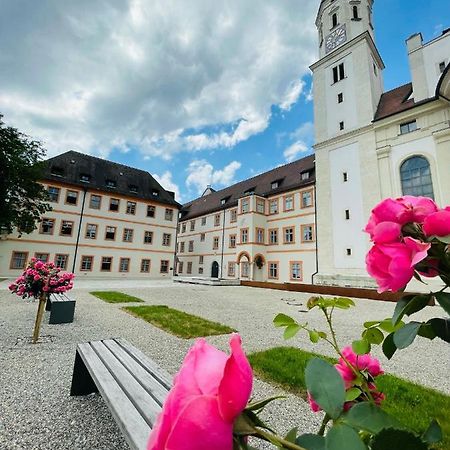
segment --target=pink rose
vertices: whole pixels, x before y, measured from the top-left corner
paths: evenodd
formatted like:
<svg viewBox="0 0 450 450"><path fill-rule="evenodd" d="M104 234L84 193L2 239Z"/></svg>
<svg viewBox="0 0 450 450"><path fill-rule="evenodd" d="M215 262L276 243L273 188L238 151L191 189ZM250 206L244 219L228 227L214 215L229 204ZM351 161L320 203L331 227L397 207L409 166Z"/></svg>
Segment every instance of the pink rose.
<svg viewBox="0 0 450 450"><path fill-rule="evenodd" d="M430 237L431 236L445 237L450 235L450 206L426 217L423 224L423 230L426 236Z"/></svg>
<svg viewBox="0 0 450 450"><path fill-rule="evenodd" d="M358 355L353 351L352 347L348 346L343 349L342 353L344 357L349 363L360 371L365 371L371 375L374 378L384 373L381 367L380 363L378 359L374 358L369 354L362 355ZM339 366L345 366L345 368L349 370L355 380L354 373L348 366L342 358L341 358L338 363Z"/></svg>
<svg viewBox="0 0 450 450"><path fill-rule="evenodd" d="M147 450L167 450L171 449L184 450L233 450L233 422L246 406L252 390L252 371L248 361L241 347L241 337L234 333L230 339L231 356L208 344L204 339L198 339L186 356L179 372L174 379L174 385L167 398L150 435Z"/></svg>
<svg viewBox="0 0 450 450"><path fill-rule="evenodd" d="M400 236L399 228L410 222L422 223L428 215L432 214L438 211L438 207L432 199L425 197L404 196L396 199L388 198L379 203L373 210L365 230L371 237L374 242L382 243L386 243L398 241ZM376 228L387 221L390 225L384 225L381 230ZM397 223L397 226L392 225Z"/></svg>
<svg viewBox="0 0 450 450"><path fill-rule="evenodd" d="M414 275L414 266L427 257L427 252L430 248L431 244L421 242L409 237L405 237L403 243L375 244L366 256L366 267L368 272L376 281L379 287L377 292L381 293L387 291L397 291L405 287Z"/></svg>

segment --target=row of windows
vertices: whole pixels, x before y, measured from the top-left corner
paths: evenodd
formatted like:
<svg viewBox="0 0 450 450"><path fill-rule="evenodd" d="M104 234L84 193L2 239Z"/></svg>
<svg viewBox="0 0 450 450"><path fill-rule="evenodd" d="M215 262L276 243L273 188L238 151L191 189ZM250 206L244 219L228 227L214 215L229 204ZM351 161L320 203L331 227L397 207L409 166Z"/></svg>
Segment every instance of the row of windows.
<svg viewBox="0 0 450 450"><path fill-rule="evenodd" d="M10 268L13 269L24 269L26 265L28 257L28 252L13 252L12 254ZM94 267L94 256L81 255L80 271L92 271ZM54 262L55 266L63 270L67 270L69 258L69 254L55 254ZM113 268L113 257L106 256L100 258L100 271L110 272ZM131 258L121 257L119 259L118 272L127 272L130 270ZM151 259L141 259L140 266L140 271L143 273L149 273L151 266ZM170 262L169 260L160 260L160 273L168 273ZM50 253L35 253L35 258L46 263L50 260Z"/></svg>
<svg viewBox="0 0 450 450"><path fill-rule="evenodd" d="M40 234L50 235L54 234L56 219L43 218L41 222L40 231L39 229ZM96 239L99 233L99 225L97 224L88 223L86 226L84 235L86 239ZM62 220L59 234L62 236L72 236L74 227L74 221ZM105 226L104 240L115 241L116 239L118 226ZM132 243L134 238L134 229L130 228L124 228L122 234L122 241ZM145 244L153 244L154 240L153 238L154 234L153 231L144 231L143 242ZM172 235L169 233L163 233L162 238L162 246L170 246L172 241Z"/></svg>
<svg viewBox="0 0 450 450"><path fill-rule="evenodd" d="M71 190L66 190L65 204L74 205L75 207L78 203L79 195L79 191ZM90 194L88 205L90 209L99 210L101 209L102 199L102 195ZM58 203L60 198L61 188L53 186L48 186L48 194L50 202ZM120 212L121 199L115 198L110 198L108 210L114 212ZM125 213L127 214L136 215L137 202L133 201L126 201L125 206ZM155 218L156 207L153 205L147 205L147 210L146 215L151 218ZM174 216L174 210L170 208L165 208L165 220L172 221Z"/></svg>
<svg viewBox="0 0 450 450"><path fill-rule="evenodd" d="M266 200L258 198L256 201L256 212L262 214L266 214L266 205L268 201L269 215L277 214L280 212L279 205L279 198L266 201ZM290 194L282 197L283 205L283 211L286 212L291 211L295 209L295 194ZM301 193L301 208L307 208L313 206L313 190L309 190ZM245 198L241 200L241 212L242 214L250 212L250 198ZM218 213L214 215L214 226L217 227L222 224L222 213ZM230 210L230 223L235 223L237 220L237 208ZM195 231L196 225L196 219L190 221L189 226L190 231ZM183 222L180 226L182 234L187 231L187 223ZM205 226L207 223L207 216L201 218L201 226Z"/></svg>
<svg viewBox="0 0 450 450"><path fill-rule="evenodd" d="M246 261L241 262L238 264L232 261L227 264L227 273L228 277L235 277L239 274L241 278L246 278L250 277L250 263ZM293 281L303 281L303 261L290 261L289 264L290 279ZM279 278L280 264L278 261L267 261L267 273L268 279L273 279L275 280ZM193 262L189 260L186 264L186 274L192 274L193 270ZM185 263L179 260L177 274L184 274ZM204 272L203 264L203 256L199 263L198 274L203 274Z"/></svg>
<svg viewBox="0 0 450 450"><path fill-rule="evenodd" d="M301 233L301 242L313 242L315 239L314 228L312 224L300 225ZM291 226L283 227L282 235L284 244L291 244L295 243L295 227ZM276 245L280 243L279 238L279 228L272 228L267 230L268 244L271 245ZM260 244L265 244L265 228L255 228L255 243ZM240 244L249 244L249 228L242 228L240 231ZM237 242L237 234L230 234L228 240L228 248L236 248ZM217 250L219 248L220 236L214 236L212 246L213 250ZM181 240L178 244L178 252L183 254L186 250L186 242ZM188 252L194 252L194 240L190 240L188 243ZM200 242L205 242L205 233L200 234Z"/></svg>

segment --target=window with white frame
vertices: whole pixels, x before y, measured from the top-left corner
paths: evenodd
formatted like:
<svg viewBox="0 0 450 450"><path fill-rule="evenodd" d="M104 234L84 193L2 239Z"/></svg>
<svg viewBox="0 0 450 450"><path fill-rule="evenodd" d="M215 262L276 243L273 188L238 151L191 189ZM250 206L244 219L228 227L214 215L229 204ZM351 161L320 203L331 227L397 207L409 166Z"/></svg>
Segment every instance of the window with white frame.
<svg viewBox="0 0 450 450"><path fill-rule="evenodd" d="M153 232L151 231L145 231L144 234L144 244L152 244L153 242Z"/></svg>
<svg viewBox="0 0 450 450"><path fill-rule="evenodd" d="M160 265L160 273L168 273L169 271L169 260L161 260Z"/></svg>
<svg viewBox="0 0 450 450"><path fill-rule="evenodd" d="M310 242L314 240L314 236L313 227L312 225L303 225L301 226L302 236L302 241L305 242Z"/></svg>
<svg viewBox="0 0 450 450"><path fill-rule="evenodd" d="M265 201L261 199L257 199L256 202L256 208L257 212L261 214L265 214Z"/></svg>
<svg viewBox="0 0 450 450"><path fill-rule="evenodd" d="M248 233L248 229L241 229L241 244L244 244L248 242L249 237Z"/></svg>
<svg viewBox="0 0 450 450"><path fill-rule="evenodd" d="M193 252L194 250L194 242L192 239L190 242L189 240L188 252Z"/></svg>
<svg viewBox="0 0 450 450"><path fill-rule="evenodd" d="M294 199L293 195L288 195L284 197L284 209L285 211L289 211L294 209Z"/></svg>
<svg viewBox="0 0 450 450"><path fill-rule="evenodd" d="M268 277L271 279L277 279L278 277L278 263L276 262L269 262L268 265Z"/></svg>
<svg viewBox="0 0 450 450"><path fill-rule="evenodd" d="M247 198L241 200L241 212L244 213L248 213L249 211L249 199Z"/></svg>
<svg viewBox="0 0 450 450"><path fill-rule="evenodd" d="M284 228L284 243L286 244L290 244L294 243L294 227L286 227L288 228Z"/></svg>
<svg viewBox="0 0 450 450"><path fill-rule="evenodd" d="M302 208L304 208L312 206L312 191L305 191L301 193L301 199L302 205L301 203Z"/></svg>
<svg viewBox="0 0 450 450"><path fill-rule="evenodd" d="M302 280L303 277L302 272L302 262L298 261L292 261L290 264L290 276L292 280Z"/></svg>
<svg viewBox="0 0 450 450"><path fill-rule="evenodd" d="M257 243L259 243L263 244L265 240L264 238L265 230L262 228L257 228L256 231L256 239Z"/></svg>
<svg viewBox="0 0 450 450"><path fill-rule="evenodd" d="M101 197L102 196L98 195L91 194L90 199L89 207L92 209L96 209L99 210L101 206Z"/></svg>
<svg viewBox="0 0 450 450"><path fill-rule="evenodd" d="M271 199L269 205L269 214L277 214L278 212L278 199Z"/></svg>
<svg viewBox="0 0 450 450"><path fill-rule="evenodd" d="M52 186L48 186L47 190L49 199L49 201L58 203L57 202L59 201L60 189L60 188Z"/></svg>
<svg viewBox="0 0 450 450"><path fill-rule="evenodd" d="M236 246L236 234L231 234L229 237L229 248L235 248Z"/></svg>
<svg viewBox="0 0 450 450"><path fill-rule="evenodd" d="M164 246L170 246L171 244L171 234L167 233L163 233L163 237L162 244Z"/></svg>
<svg viewBox="0 0 450 450"><path fill-rule="evenodd" d="M93 256L82 256L80 271L90 271L92 270L93 262Z"/></svg>
<svg viewBox="0 0 450 450"><path fill-rule="evenodd" d="M130 258L120 258L119 267L119 272L128 272L129 270L130 262Z"/></svg>
<svg viewBox="0 0 450 450"><path fill-rule="evenodd" d="M237 221L237 209L234 209L230 211L230 222L233 223Z"/></svg>
<svg viewBox="0 0 450 450"><path fill-rule="evenodd" d="M141 266L140 271L143 273L149 273L150 271L150 259L142 259L141 262Z"/></svg>
<svg viewBox="0 0 450 450"><path fill-rule="evenodd" d="M97 231L98 227L96 224L87 224L86 228L86 232L85 237L88 239L95 239L97 235Z"/></svg>
<svg viewBox="0 0 450 450"><path fill-rule="evenodd" d="M105 236L105 240L115 240L116 229L117 228L112 226L108 226L106 227Z"/></svg>
<svg viewBox="0 0 450 450"><path fill-rule="evenodd" d="M174 220L173 219L173 209L167 208L165 210L165 220L170 221Z"/></svg>
<svg viewBox="0 0 450 450"><path fill-rule="evenodd" d="M273 245L276 244L278 244L278 229L270 229L269 232L269 243Z"/></svg>
<svg viewBox="0 0 450 450"><path fill-rule="evenodd" d="M112 257L102 257L101 267L101 271L111 271L112 265Z"/></svg>

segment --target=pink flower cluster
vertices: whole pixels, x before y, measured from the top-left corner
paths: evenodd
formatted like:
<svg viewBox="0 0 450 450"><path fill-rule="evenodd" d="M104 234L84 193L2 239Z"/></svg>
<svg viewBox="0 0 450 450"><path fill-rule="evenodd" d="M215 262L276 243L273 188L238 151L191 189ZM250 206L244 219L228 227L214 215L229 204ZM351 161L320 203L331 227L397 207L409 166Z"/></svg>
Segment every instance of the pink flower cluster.
<svg viewBox="0 0 450 450"><path fill-rule="evenodd" d="M368 273L376 280L379 287L378 292L397 291L405 287L414 275L415 267L420 262L428 268L420 273L426 276L434 276L438 274L435 260L428 258L428 252L431 247L431 242L434 237L445 237L450 235L450 207L441 210L431 198L421 197L405 196L397 199L388 198L379 203L373 210L365 230L369 234L374 244L366 258L366 265ZM404 229L411 225L406 233Z"/></svg>
<svg viewBox="0 0 450 450"><path fill-rule="evenodd" d="M241 347L240 335L233 334L230 339L231 354L229 355L208 344L204 339L198 339L186 356L179 372L175 377L174 384L165 402L148 441L147 450L167 450L171 449L188 450L233 450L233 423L246 406L251 393L253 376L250 365Z"/></svg>
<svg viewBox="0 0 450 450"><path fill-rule="evenodd" d="M52 293L63 293L73 288L74 273L63 272L55 266L53 262L45 263L33 257L24 272L9 286L9 290L14 293L23 298L31 297L38 298L43 292Z"/></svg>
<svg viewBox="0 0 450 450"><path fill-rule="evenodd" d="M351 347L345 347L342 351L345 360L341 357L335 367L341 376L344 382L346 390L356 387L355 382L357 378L355 371L363 375L367 381L367 385L376 404L379 406L385 397L384 394L377 390L374 379L384 373L378 360L369 354L363 355L356 355ZM365 401L365 397L362 393L361 396L352 401L345 402L344 407L345 411L349 410L353 405L361 401ZM319 406L308 392L308 398L312 412L317 412L321 410ZM352 369L349 365L353 367Z"/></svg>

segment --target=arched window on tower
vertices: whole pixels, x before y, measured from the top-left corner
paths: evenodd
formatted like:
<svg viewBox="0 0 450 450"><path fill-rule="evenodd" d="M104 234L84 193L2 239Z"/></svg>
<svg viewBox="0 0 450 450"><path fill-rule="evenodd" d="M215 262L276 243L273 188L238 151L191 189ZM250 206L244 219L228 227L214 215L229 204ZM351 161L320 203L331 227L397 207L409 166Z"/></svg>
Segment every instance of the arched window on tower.
<svg viewBox="0 0 450 450"><path fill-rule="evenodd" d="M403 195L424 196L434 199L434 196L430 165L427 159L422 156L414 156L405 160L402 164L400 168L401 186Z"/></svg>
<svg viewBox="0 0 450 450"><path fill-rule="evenodd" d="M358 11L358 7L356 5L352 7L353 13L353 19L359 19Z"/></svg>
<svg viewBox="0 0 450 450"><path fill-rule="evenodd" d="M336 27L338 24L338 18L337 13L334 13L332 16L332 28Z"/></svg>

